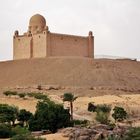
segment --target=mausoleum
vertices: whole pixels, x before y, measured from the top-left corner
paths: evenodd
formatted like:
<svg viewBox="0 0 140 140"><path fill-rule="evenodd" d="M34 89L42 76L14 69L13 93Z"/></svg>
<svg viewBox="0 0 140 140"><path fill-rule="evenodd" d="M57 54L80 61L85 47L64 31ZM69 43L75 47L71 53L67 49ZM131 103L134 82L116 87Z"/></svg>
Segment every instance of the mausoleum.
<svg viewBox="0 0 140 140"><path fill-rule="evenodd" d="M47 24L45 19L42 15L36 14L30 18L28 29L28 31L22 35L21 34L20 36L18 31L15 31L13 39L13 58L16 59L25 59L36 58L51 57L68 56L87 57L94 57L94 37L91 31L90 30L88 36L80 36L64 34L52 33L50 32Z"/></svg>

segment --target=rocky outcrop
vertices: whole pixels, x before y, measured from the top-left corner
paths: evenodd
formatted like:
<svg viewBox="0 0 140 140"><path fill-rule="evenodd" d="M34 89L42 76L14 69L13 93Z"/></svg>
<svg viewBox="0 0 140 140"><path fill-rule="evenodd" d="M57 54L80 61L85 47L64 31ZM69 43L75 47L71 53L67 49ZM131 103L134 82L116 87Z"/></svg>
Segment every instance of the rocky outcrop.
<svg viewBox="0 0 140 140"><path fill-rule="evenodd" d="M103 125L99 124L99 125L88 127L90 128L83 127L85 128L81 127L74 127L68 128L61 130L60 129L61 134L62 132L64 137L68 137L69 139L70 140L93 140L104 139L110 136L115 135L121 138L124 134L126 132L127 128L123 126L124 127L116 127L112 129L112 127L105 125Z"/></svg>

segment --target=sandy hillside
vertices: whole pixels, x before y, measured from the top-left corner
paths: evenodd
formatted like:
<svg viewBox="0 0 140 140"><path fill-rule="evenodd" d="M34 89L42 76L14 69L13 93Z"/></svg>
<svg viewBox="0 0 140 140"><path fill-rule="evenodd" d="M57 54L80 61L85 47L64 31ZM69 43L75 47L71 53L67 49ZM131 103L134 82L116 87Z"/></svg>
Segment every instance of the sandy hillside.
<svg viewBox="0 0 140 140"><path fill-rule="evenodd" d="M19 60L12 61L0 62L0 87L5 87L26 86L30 86L42 84L43 85L49 85L70 86L89 87L94 86L92 87L123 88L128 88L131 90L135 89L136 90L140 90L140 62L133 61L129 60L115 60L101 59L95 60L88 58L50 58L44 59L46 58L41 58L41 59Z"/></svg>

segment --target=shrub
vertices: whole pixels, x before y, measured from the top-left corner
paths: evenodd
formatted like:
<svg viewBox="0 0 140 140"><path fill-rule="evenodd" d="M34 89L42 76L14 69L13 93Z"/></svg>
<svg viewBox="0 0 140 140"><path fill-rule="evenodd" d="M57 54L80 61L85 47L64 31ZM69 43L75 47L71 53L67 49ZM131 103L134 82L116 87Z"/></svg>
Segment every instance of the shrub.
<svg viewBox="0 0 140 140"><path fill-rule="evenodd" d="M97 111L96 120L102 124L108 124L109 123L108 114L101 111L99 112L98 113Z"/></svg>
<svg viewBox="0 0 140 140"><path fill-rule="evenodd" d="M30 131L29 130L25 128L20 126L15 126L17 127L12 128L12 134L15 135L29 134L30 134Z"/></svg>
<svg viewBox="0 0 140 140"><path fill-rule="evenodd" d="M47 95L43 95L43 93L36 93L30 92L32 93L27 93L27 96L37 98L35 99L44 100L49 100L49 99Z"/></svg>
<svg viewBox="0 0 140 140"><path fill-rule="evenodd" d="M109 122L108 125L110 130L112 130L116 127L115 123Z"/></svg>
<svg viewBox="0 0 140 140"><path fill-rule="evenodd" d="M124 140L140 140L140 127L135 127L137 128L130 128L129 130L125 135Z"/></svg>
<svg viewBox="0 0 140 140"><path fill-rule="evenodd" d="M7 138L17 135L21 135L25 134L23 135L27 134L25 135L30 134L29 130L26 129L22 127L18 126L17 126L13 128L12 129L11 125L4 124L0 124L0 138Z"/></svg>
<svg viewBox="0 0 140 140"><path fill-rule="evenodd" d="M17 95L17 92L15 91L6 91L2 93L6 96Z"/></svg>
<svg viewBox="0 0 140 140"><path fill-rule="evenodd" d="M37 92L34 96L34 98L44 100L49 100L49 98L45 95L38 93Z"/></svg>
<svg viewBox="0 0 140 140"><path fill-rule="evenodd" d="M104 104L102 105L97 105L96 108L96 112L99 112L110 113L111 109L112 108L108 105Z"/></svg>
<svg viewBox="0 0 140 140"><path fill-rule="evenodd" d="M42 90L42 85L41 84L37 86L38 91L39 90Z"/></svg>
<svg viewBox="0 0 140 140"><path fill-rule="evenodd" d="M41 137L36 138L32 136L29 134L18 134L20 135L16 135L9 140L46 140L43 138L39 138Z"/></svg>
<svg viewBox="0 0 140 140"><path fill-rule="evenodd" d="M35 93L31 92L26 94L28 95L27 96L31 97L35 97L34 96Z"/></svg>
<svg viewBox="0 0 140 140"><path fill-rule="evenodd" d="M97 107L93 104L95 103L90 102L89 104L88 102L88 111L93 112L95 112Z"/></svg>
<svg viewBox="0 0 140 140"><path fill-rule="evenodd" d="M114 134L112 134L108 136L106 140L121 140L123 139L119 137L121 136Z"/></svg>
<svg viewBox="0 0 140 140"><path fill-rule="evenodd" d="M21 98L24 98L26 95L26 93L21 93L17 95Z"/></svg>
<svg viewBox="0 0 140 140"><path fill-rule="evenodd" d="M0 138L9 138L12 134L11 130L11 126L6 124L0 124Z"/></svg>
<svg viewBox="0 0 140 140"><path fill-rule="evenodd" d="M127 112L123 109L125 108L115 106L114 110L113 108L114 114L113 112L112 116L115 120L116 121L121 121L127 118Z"/></svg>
<svg viewBox="0 0 140 140"><path fill-rule="evenodd" d="M72 121L73 125L87 125L88 121L86 120L74 120Z"/></svg>

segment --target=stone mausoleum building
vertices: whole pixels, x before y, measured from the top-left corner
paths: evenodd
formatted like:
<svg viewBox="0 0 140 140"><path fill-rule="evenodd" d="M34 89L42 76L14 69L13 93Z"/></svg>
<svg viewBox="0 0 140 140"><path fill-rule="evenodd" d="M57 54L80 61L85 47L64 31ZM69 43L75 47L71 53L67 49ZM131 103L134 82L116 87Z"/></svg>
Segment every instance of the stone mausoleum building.
<svg viewBox="0 0 140 140"><path fill-rule="evenodd" d="M41 58L44 57L51 57L56 56L54 57L64 56L89 57L93 58L94 56L94 38L91 31L90 31L88 36L84 37L85 36L79 36L63 34L53 33L50 32L48 26L46 25L46 21L44 17L38 14L36 14L30 18L29 24L28 31L22 35L19 35L19 32L17 31L16 30L13 39L13 54L14 60L19 59Z"/></svg>

